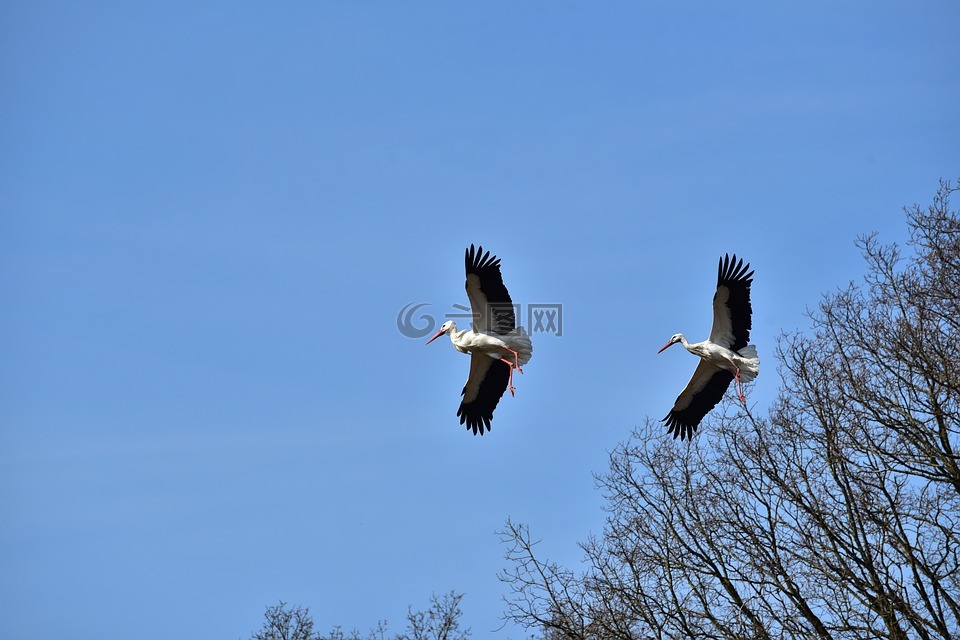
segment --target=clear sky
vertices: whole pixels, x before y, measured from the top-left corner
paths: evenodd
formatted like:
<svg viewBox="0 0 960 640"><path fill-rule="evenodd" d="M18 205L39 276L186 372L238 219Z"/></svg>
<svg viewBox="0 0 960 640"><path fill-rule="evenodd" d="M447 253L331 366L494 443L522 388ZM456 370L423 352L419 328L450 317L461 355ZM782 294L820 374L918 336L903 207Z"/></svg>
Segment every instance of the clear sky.
<svg viewBox="0 0 960 640"><path fill-rule="evenodd" d="M854 238L874 229L888 242L906 238L902 206L930 202L940 178L960 177L959 5L954 2L665 3L640 1L306 2L0 2L0 511L0 636L7 638L244 639L261 624L263 608L280 600L311 607L319 630L340 624L365 631L383 617L398 632L408 606L425 607L432 592L465 591L463 621L479 637L522 637L520 630L501 626L503 547L494 533L508 517L529 524L545 555L576 568L581 555L575 543L603 526L592 473L605 471L608 451L648 416L661 419L692 372L696 360L679 348L655 354L674 332L706 338L718 256L736 251L755 267L753 338L764 364L747 397L763 413L780 386L774 352L778 334L806 325L804 311L864 270ZM517 304L562 304L562 336L534 333L534 356L496 412L491 434L474 438L455 417L469 362L444 339L428 346L397 331L397 314L412 302L441 321L464 297L463 250L474 242L500 255L506 284Z"/></svg>

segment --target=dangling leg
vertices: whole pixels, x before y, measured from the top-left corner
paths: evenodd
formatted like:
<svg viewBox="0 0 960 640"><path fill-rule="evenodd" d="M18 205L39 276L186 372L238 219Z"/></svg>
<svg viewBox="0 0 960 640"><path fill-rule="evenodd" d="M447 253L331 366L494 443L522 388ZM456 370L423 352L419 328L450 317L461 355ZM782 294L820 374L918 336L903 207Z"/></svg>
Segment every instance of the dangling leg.
<svg viewBox="0 0 960 640"><path fill-rule="evenodd" d="M746 404L746 399L742 389L742 383L740 375L740 370L738 366L735 373L735 378L737 385L737 390L740 401Z"/></svg>
<svg viewBox="0 0 960 640"><path fill-rule="evenodd" d="M509 376L508 388L510 392L512 397L515 397L515 388L512 384L512 376L514 368L514 364L507 359L501 358L501 361L505 363L509 368L510 373Z"/></svg>
<svg viewBox="0 0 960 640"><path fill-rule="evenodd" d="M508 347L503 348L508 351L514 355L515 361L514 363L510 363L511 367L515 367L517 371L523 374L523 372L519 364L518 355L519 355L517 351L513 350Z"/></svg>

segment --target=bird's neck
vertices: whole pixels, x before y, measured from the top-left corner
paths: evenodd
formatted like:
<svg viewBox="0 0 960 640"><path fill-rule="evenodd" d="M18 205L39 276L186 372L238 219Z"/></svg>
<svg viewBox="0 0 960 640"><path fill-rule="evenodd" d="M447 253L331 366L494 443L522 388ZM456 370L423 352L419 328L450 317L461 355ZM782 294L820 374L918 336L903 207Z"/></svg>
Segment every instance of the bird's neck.
<svg viewBox="0 0 960 640"><path fill-rule="evenodd" d="M687 351L702 358L704 357L708 357L710 353L709 343L705 341L696 343L689 343L685 338L681 338L681 343Z"/></svg>

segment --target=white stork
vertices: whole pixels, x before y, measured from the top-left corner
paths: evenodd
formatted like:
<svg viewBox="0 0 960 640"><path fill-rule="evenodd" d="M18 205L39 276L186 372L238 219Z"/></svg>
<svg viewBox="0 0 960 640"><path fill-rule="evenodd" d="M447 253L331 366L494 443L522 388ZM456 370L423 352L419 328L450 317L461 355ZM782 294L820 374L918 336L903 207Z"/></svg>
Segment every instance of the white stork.
<svg viewBox="0 0 960 640"><path fill-rule="evenodd" d="M515 389L512 384L513 369L523 373L520 367L528 362L532 355L532 344L522 327L516 327L515 310L509 294L503 283L500 267L500 259L472 246L465 252L466 291L471 304L473 319L473 329L458 331L455 321L445 322L427 344L444 334L449 334L452 344L459 352L471 354L469 376L461 394L463 398L457 413L461 422L476 435L490 430L493 412L507 387L513 396Z"/></svg>
<svg viewBox="0 0 960 640"><path fill-rule="evenodd" d="M741 381L750 381L758 375L760 362L755 346L748 344L752 324L750 294L753 271L748 272L749 263L745 265L734 256L725 255L719 262L717 289L713 299L713 322L709 339L698 343L689 343L683 334L674 334L658 353L679 342L690 352L701 358L691 379L676 400L673 408L663 420L669 427L668 432L683 439L691 436L705 415L717 405L732 380L736 380L739 399L745 403Z"/></svg>

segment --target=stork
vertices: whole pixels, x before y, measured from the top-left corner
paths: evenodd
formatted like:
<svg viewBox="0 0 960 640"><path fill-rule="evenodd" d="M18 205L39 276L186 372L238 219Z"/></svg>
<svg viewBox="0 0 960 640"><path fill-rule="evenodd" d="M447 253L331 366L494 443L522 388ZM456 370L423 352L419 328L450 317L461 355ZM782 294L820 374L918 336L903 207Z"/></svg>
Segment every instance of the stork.
<svg viewBox="0 0 960 640"><path fill-rule="evenodd" d="M750 381L758 375L760 362L755 346L748 344L752 324L750 294L753 271L748 272L750 265L727 254L719 261L717 287L713 300L713 322L709 338L700 343L689 343L683 334L677 333L660 349L658 354L679 341L687 351L699 356L700 360L691 379L677 398L673 408L663 420L669 427L668 432L683 439L691 436L703 418L719 402L732 380L736 380L740 402L746 402L741 381Z"/></svg>
<svg viewBox="0 0 960 640"><path fill-rule="evenodd" d="M457 351L471 354L469 375L461 394L463 398L457 413L461 423L476 435L490 430L493 412L507 388L513 397L515 390L512 379L514 369L523 374L521 366L526 364L532 356L532 343L522 327L516 327L515 309L509 294L503 283L500 267L500 259L472 246L465 251L466 292L470 301L473 320L472 330L458 330L455 321L446 321L427 344L447 333Z"/></svg>

